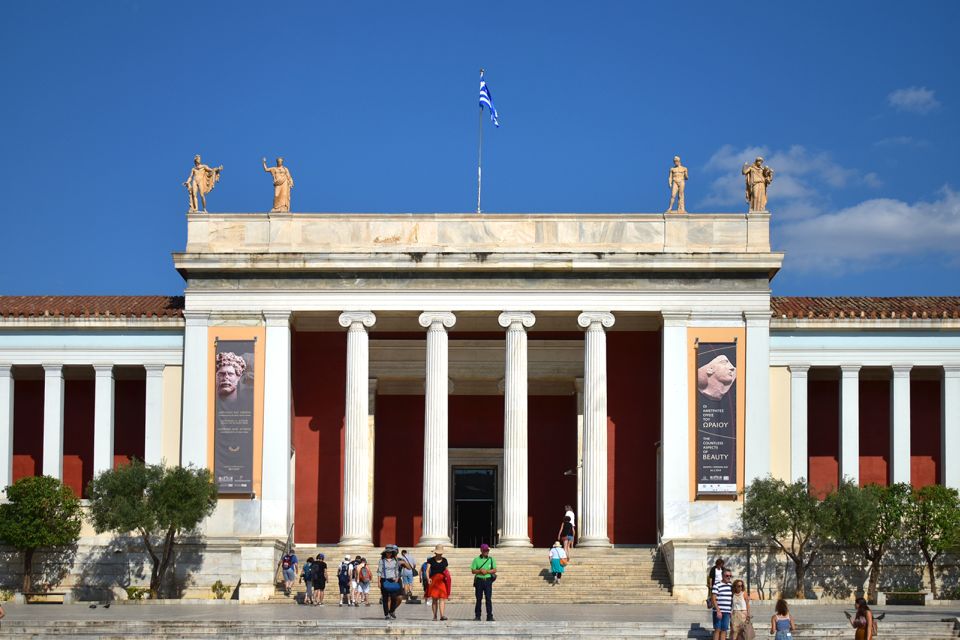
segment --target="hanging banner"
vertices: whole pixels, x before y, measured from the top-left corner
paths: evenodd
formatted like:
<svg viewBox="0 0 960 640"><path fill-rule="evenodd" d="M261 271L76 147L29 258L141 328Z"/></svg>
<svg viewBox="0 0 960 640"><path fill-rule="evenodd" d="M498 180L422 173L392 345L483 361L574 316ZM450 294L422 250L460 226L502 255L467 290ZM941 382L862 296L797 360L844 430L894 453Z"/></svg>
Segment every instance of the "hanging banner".
<svg viewBox="0 0 960 640"><path fill-rule="evenodd" d="M696 476L697 496L737 496L737 393L736 342L700 342L697 347L695 380L696 388L695 422L696 426Z"/></svg>
<svg viewBox="0 0 960 640"><path fill-rule="evenodd" d="M254 421L255 340L217 340L215 346L215 381L214 448L214 474L220 493L244 494L253 493Z"/></svg>

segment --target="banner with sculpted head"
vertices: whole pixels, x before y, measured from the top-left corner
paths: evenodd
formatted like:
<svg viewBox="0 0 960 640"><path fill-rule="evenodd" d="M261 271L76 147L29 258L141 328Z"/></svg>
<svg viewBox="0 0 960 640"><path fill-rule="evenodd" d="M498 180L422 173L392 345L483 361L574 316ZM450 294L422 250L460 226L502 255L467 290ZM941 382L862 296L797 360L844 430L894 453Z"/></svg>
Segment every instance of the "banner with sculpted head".
<svg viewBox="0 0 960 640"><path fill-rule="evenodd" d="M708 343L700 342L697 347L695 380L696 386L695 422L696 426L696 496L737 496L737 393L736 342L722 343L718 342Z"/></svg>
<svg viewBox="0 0 960 640"><path fill-rule="evenodd" d="M214 475L221 493L253 493L254 426L254 393L255 365L254 358L255 340L217 340L215 348L214 468Z"/></svg>

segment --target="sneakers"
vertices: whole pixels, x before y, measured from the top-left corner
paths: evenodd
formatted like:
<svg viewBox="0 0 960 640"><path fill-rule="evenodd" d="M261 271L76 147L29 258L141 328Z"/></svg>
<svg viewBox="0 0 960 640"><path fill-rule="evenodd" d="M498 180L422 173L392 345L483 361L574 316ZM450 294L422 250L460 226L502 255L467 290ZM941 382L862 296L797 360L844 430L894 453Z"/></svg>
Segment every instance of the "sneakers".
<svg viewBox="0 0 960 640"><path fill-rule="evenodd" d="M495 622L495 618L492 616L488 616L486 619L487 622ZM480 619L478 618L477 618L478 620Z"/></svg>
<svg viewBox="0 0 960 640"><path fill-rule="evenodd" d="M392 619L396 619L396 617L395 613L391 612L389 615L390 618Z"/></svg>
<svg viewBox="0 0 960 640"><path fill-rule="evenodd" d="M481 617L479 616L475 616L474 621L481 621Z"/></svg>

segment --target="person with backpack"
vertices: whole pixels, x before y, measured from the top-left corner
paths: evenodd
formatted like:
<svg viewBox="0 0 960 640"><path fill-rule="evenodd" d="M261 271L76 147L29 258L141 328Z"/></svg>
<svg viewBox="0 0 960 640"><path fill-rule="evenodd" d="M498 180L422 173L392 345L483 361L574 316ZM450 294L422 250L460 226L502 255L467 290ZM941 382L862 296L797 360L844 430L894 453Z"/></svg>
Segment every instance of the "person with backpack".
<svg viewBox="0 0 960 640"><path fill-rule="evenodd" d="M474 559L471 565L471 572L474 576L475 595L476 599L475 608L475 621L481 621L481 599L486 598L486 621L491 622L495 621L492 610L492 587L497 575L496 560L489 555L490 547L485 543L480 546L480 555Z"/></svg>
<svg viewBox="0 0 960 640"><path fill-rule="evenodd" d="M357 597L355 600L356 606L360 606L361 600L365 606L369 606L369 596L370 584L372 579L372 575L367 562L365 558L361 558L356 567L355 571L357 586Z"/></svg>
<svg viewBox="0 0 960 640"><path fill-rule="evenodd" d="M313 565L311 579L313 590L313 604L319 606L323 606L324 595L327 578L327 566L324 554L320 553Z"/></svg>
<svg viewBox="0 0 960 640"><path fill-rule="evenodd" d="M339 566L337 572L337 576L340 600L338 606L351 605L350 578L350 556L345 556Z"/></svg>
<svg viewBox="0 0 960 640"><path fill-rule="evenodd" d="M299 566L298 559L294 551L294 547L292 544L287 552L282 557L280 563L285 586L285 595L290 596L294 583L297 578Z"/></svg>
<svg viewBox="0 0 960 640"><path fill-rule="evenodd" d="M724 568L725 562L723 558L717 558L714 564L708 568L706 583L707 583L707 592L706 603L708 609L712 609L713 605L712 600L713 588L715 584L719 584L722 580L722 576Z"/></svg>
<svg viewBox="0 0 960 640"><path fill-rule="evenodd" d="M314 559L312 556L307 559L302 568L300 579L304 583L306 591L302 604L307 605L313 604L313 581Z"/></svg>
<svg viewBox="0 0 960 640"><path fill-rule="evenodd" d="M417 573L417 566L415 560L409 555L407 550L403 550L399 556L406 561L410 568L404 568L401 572L401 580L408 603L416 603L417 600L412 591L412 585Z"/></svg>
<svg viewBox="0 0 960 640"><path fill-rule="evenodd" d="M350 565L350 589L352 606L359 607L362 596L359 589L359 583L357 579L357 570L362 559L360 555L357 555Z"/></svg>

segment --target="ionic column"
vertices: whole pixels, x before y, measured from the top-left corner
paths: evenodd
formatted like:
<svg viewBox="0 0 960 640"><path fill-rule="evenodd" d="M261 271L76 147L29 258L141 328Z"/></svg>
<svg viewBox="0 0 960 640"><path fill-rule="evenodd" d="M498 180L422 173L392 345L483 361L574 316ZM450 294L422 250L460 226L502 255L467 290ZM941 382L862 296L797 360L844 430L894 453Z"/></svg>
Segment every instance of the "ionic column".
<svg viewBox="0 0 960 640"><path fill-rule="evenodd" d="M689 412L690 406L688 372L688 346L687 327L690 315L689 311L663 311L662 316L663 324L662 347L662 398L661 457L662 479L659 513L662 524L661 538L666 539L685 538L689 531L690 478L690 421Z"/></svg>
<svg viewBox="0 0 960 640"><path fill-rule="evenodd" d="M209 312L184 311L185 325L184 338L182 400L181 451L181 465L186 466L192 464L200 468L206 468L208 464L208 411L209 373L214 364L209 359L208 332Z"/></svg>
<svg viewBox="0 0 960 640"><path fill-rule="evenodd" d="M859 377L860 365L841 365L841 411L839 476L841 480L848 478L859 484Z"/></svg>
<svg viewBox="0 0 960 640"><path fill-rule="evenodd" d="M264 403L261 492L261 534L285 538L289 534L291 495L291 364L290 310L263 311L265 326L264 365L263 369L264 385Z"/></svg>
<svg viewBox="0 0 960 640"><path fill-rule="evenodd" d="M890 483L911 483L911 432L910 405L910 373L913 365L893 365L892 400L892 422L890 446Z"/></svg>
<svg viewBox="0 0 960 640"><path fill-rule="evenodd" d="M790 424L791 459L790 472L790 481L795 482L803 478L808 478L808 377L809 365L789 365L791 380L790 413L791 417Z"/></svg>
<svg viewBox="0 0 960 640"><path fill-rule="evenodd" d="M369 336L367 330L375 325L376 317L371 311L348 311L339 316L340 325L347 328L347 355L344 452L343 527L340 544L353 546L372 545L372 502L369 490L372 452L370 446L369 415L370 384L369 377Z"/></svg>
<svg viewBox="0 0 960 640"><path fill-rule="evenodd" d="M164 363L149 363L144 365L146 373L145 396L145 424L144 459L147 464L160 464L162 460L163 402L163 375L165 367Z"/></svg>
<svg viewBox="0 0 960 640"><path fill-rule="evenodd" d="M13 443L13 421L14 381L12 375L12 365L7 363L0 363L0 500L5 496L5 488L12 483Z"/></svg>
<svg viewBox="0 0 960 640"><path fill-rule="evenodd" d="M93 475L113 469L114 447L114 396L115 386L112 364L98 364L93 365L95 374L94 431Z"/></svg>
<svg viewBox="0 0 960 640"><path fill-rule="evenodd" d="M63 480L63 422L64 384L62 364L43 364L44 376L43 452L42 463L42 474Z"/></svg>
<svg viewBox="0 0 960 640"><path fill-rule="evenodd" d="M527 338L526 329L534 326L535 316L528 312L503 312L498 319L499 324L506 329L505 378L504 383L504 482L503 489L504 505L503 528L498 546L532 547L528 533L528 375Z"/></svg>
<svg viewBox="0 0 960 640"><path fill-rule="evenodd" d="M941 460L941 481L944 486L960 490L960 364L943 364L942 403L941 440L942 453Z"/></svg>
<svg viewBox="0 0 960 640"><path fill-rule="evenodd" d="M770 311L768 309L762 312L744 312L746 328L746 383L745 458L744 462L745 482L748 486L754 479L767 477L771 468L770 419L770 386L769 337Z"/></svg>
<svg viewBox="0 0 960 640"><path fill-rule="evenodd" d="M427 329L424 443L424 468L422 528L419 546L430 546L450 543L449 532L448 423L448 342L447 329L454 327L456 319L452 312L424 312L419 317L419 324Z"/></svg>
<svg viewBox="0 0 960 640"><path fill-rule="evenodd" d="M583 473L583 513L579 518L582 529L579 546L610 546L607 528L607 413L606 328L613 326L615 319L610 312L583 312L578 317L578 324L586 329L584 341L584 450Z"/></svg>

